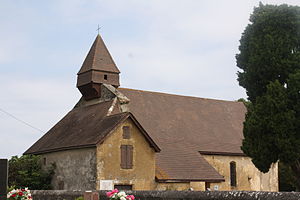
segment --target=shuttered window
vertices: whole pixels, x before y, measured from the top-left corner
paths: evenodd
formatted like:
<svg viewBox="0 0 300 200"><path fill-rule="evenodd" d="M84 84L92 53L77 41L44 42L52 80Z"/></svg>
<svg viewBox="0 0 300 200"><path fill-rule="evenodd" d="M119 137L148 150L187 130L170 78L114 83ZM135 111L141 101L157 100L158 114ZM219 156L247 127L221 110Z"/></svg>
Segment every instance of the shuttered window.
<svg viewBox="0 0 300 200"><path fill-rule="evenodd" d="M123 139L130 139L130 127L128 126L123 126Z"/></svg>
<svg viewBox="0 0 300 200"><path fill-rule="evenodd" d="M237 185L236 174L236 164L233 160L231 163L230 161L230 185L234 187L238 186Z"/></svg>
<svg viewBox="0 0 300 200"><path fill-rule="evenodd" d="M121 145L121 168L124 169L132 169L133 163L133 146L131 145Z"/></svg>

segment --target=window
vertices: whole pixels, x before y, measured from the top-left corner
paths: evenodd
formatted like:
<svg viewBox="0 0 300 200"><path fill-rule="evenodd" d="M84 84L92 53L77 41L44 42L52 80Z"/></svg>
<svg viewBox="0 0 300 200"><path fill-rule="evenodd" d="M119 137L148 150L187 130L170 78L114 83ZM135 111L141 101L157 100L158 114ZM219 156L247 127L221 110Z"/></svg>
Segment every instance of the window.
<svg viewBox="0 0 300 200"><path fill-rule="evenodd" d="M43 160L43 165L46 165L47 163L46 157L44 157Z"/></svg>
<svg viewBox="0 0 300 200"><path fill-rule="evenodd" d="M105 73L104 78L105 81L106 79L107 81L108 77Z"/></svg>
<svg viewBox="0 0 300 200"><path fill-rule="evenodd" d="M64 190L64 181L59 181L58 184L58 190Z"/></svg>
<svg viewBox="0 0 300 200"><path fill-rule="evenodd" d="M120 191L128 190L132 190L132 185L114 185L114 188L119 190Z"/></svg>
<svg viewBox="0 0 300 200"><path fill-rule="evenodd" d="M130 127L128 126L123 126L123 139L130 139Z"/></svg>
<svg viewBox="0 0 300 200"><path fill-rule="evenodd" d="M133 163L133 146L131 145L121 145L121 168L124 169L132 169Z"/></svg>
<svg viewBox="0 0 300 200"><path fill-rule="evenodd" d="M210 182L205 182L205 190L208 191L210 190Z"/></svg>
<svg viewBox="0 0 300 200"><path fill-rule="evenodd" d="M236 176L236 164L233 160L231 163L230 161L230 185L234 187L238 186L237 185Z"/></svg>

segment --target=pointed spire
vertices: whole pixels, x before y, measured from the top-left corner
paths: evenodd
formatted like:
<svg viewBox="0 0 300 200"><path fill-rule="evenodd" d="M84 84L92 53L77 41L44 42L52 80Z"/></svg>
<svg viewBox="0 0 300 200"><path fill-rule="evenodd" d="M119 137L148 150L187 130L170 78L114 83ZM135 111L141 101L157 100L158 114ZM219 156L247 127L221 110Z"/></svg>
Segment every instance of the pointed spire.
<svg viewBox="0 0 300 200"><path fill-rule="evenodd" d="M85 99L88 100L100 97L101 95L101 84L108 84L118 88L119 84L119 74L120 72L112 58L109 52L100 35L98 34L92 46L83 63L81 68L77 74L78 75L77 80L77 86L80 91Z"/></svg>
<svg viewBox="0 0 300 200"><path fill-rule="evenodd" d="M82 67L78 73L78 75L87 71L92 70L102 71L116 73L120 73L120 72L112 58L109 52L100 35L98 34L86 58L83 63Z"/></svg>

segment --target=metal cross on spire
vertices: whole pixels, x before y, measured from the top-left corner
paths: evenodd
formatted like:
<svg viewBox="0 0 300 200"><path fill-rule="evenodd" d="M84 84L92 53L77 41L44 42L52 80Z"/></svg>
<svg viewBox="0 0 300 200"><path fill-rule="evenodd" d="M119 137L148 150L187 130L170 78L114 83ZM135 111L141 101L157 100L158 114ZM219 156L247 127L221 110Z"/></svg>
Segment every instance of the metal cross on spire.
<svg viewBox="0 0 300 200"><path fill-rule="evenodd" d="M98 28L96 29L98 32L99 35L99 31L101 28L98 23Z"/></svg>

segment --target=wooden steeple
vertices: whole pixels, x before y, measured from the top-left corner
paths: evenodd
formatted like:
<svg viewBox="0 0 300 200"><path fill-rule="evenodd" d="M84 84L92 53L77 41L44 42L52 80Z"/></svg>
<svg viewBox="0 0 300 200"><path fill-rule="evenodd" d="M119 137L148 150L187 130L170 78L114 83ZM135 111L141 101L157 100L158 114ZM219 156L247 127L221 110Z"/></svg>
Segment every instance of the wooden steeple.
<svg viewBox="0 0 300 200"><path fill-rule="evenodd" d="M119 79L119 74L120 72L112 58L109 52L100 35L98 34L92 46L83 63L81 68L77 74L77 87L82 94L85 100L88 100L100 97L101 95L101 84L106 83L104 84L109 84L117 88L120 86Z"/></svg>

